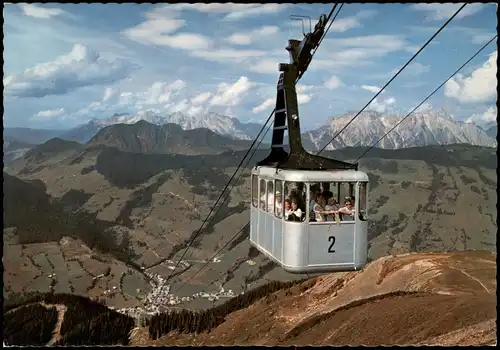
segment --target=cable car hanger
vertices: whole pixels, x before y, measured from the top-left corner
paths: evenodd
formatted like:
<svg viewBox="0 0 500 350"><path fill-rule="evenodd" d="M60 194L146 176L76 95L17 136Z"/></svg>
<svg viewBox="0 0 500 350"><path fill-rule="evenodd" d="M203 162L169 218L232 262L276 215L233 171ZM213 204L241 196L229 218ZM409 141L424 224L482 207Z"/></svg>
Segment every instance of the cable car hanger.
<svg viewBox="0 0 500 350"><path fill-rule="evenodd" d="M257 166L267 166L279 169L312 170L358 170L358 164L353 164L311 154L306 151L302 146L296 87L296 82L306 71L312 59L311 51L317 48L324 33L327 22L327 16L322 14L313 32L306 33L302 41L290 39L286 48L289 53L290 63L279 63L280 74L277 86L276 109L275 107L271 150L270 154L263 160L257 163ZM285 129L288 133L290 151L286 152L283 146Z"/></svg>

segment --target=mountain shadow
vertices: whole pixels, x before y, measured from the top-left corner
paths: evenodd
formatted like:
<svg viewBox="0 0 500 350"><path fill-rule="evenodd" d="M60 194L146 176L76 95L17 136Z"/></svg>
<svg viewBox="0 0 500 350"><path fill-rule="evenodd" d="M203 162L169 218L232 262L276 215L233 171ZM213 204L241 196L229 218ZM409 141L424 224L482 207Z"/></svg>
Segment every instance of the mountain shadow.
<svg viewBox="0 0 500 350"><path fill-rule="evenodd" d="M57 241L66 236L82 240L90 249L95 248L106 253L110 253L122 261L129 261L128 247L118 246L110 234L104 232L116 224L96 219L94 214L83 212L73 213L65 209L66 205L47 194L42 186L38 181L34 183L21 180L4 172L4 181L3 188L4 192L3 201L4 213L3 211L4 228L15 227L20 244L41 243Z"/></svg>

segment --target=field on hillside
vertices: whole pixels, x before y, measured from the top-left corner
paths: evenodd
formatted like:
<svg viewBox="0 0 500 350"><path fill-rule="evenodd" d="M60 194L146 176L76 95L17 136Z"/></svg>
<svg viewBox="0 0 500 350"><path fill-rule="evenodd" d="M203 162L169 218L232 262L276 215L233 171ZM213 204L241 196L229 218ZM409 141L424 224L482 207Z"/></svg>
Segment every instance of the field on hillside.
<svg viewBox="0 0 500 350"><path fill-rule="evenodd" d="M91 250L80 241L65 237L61 241L57 242L26 244L21 245L5 240L4 245L4 295L8 299L11 294L18 294L36 292L48 292L73 294L87 297L97 300L104 300L108 306L118 308L139 306L139 302L135 297L143 297L152 290L147 277L132 269L122 262L115 259L108 255L103 255Z"/></svg>
<svg viewBox="0 0 500 350"><path fill-rule="evenodd" d="M165 155L143 155L118 153L102 148L66 152L35 160L21 159L8 168L6 172L24 179L41 179L50 194L59 200L71 211L87 211L95 214L98 219L116 224L110 232L119 243L129 246L131 262L145 269L132 270L137 277L123 279L133 281L134 286L122 288L131 296L122 296L119 303L114 296L107 295L103 297L116 306L121 302L131 306L136 300L132 292L137 289L146 290L140 277L145 273L155 273L165 277L171 273L172 261L179 258L187 241L199 228L239 161L236 153L224 156L188 157ZM373 259L390 254L409 252L449 251L483 249L495 251L496 215L496 165L491 162L491 149L457 146L455 152L440 152L421 149L390 151L373 150L372 157L361 160L360 170L366 171L370 177L369 217L371 224L369 231L369 257ZM191 265L187 272L174 278L174 292L183 284L179 296L190 296L199 292L217 293L223 288L237 294L271 280L295 280L306 276L286 273L262 256L252 256L246 230L204 270L193 276L208 259L248 222L250 180L247 169L217 215L209 222L184 258ZM90 259L85 268L66 262L68 271L75 271L75 284L79 293L90 292L88 284L92 276L85 269L98 271ZM39 259L41 268L26 268L26 281L34 277L44 266L42 257L15 245L12 240L14 249L21 250L24 256ZM200 298L180 304L194 308L202 308L213 303ZM57 243L47 242L47 254L64 255ZM113 171L115 159L132 163L119 168L121 172ZM116 274L120 275L125 268L123 262L116 261ZM347 149L339 158L350 159L354 151ZM112 287L116 281L112 280L104 285ZM40 288L48 288L44 283L40 281ZM77 272L83 276L76 281ZM222 296L215 304L224 302ZM95 288L106 289L97 283ZM64 288L64 281L58 288Z"/></svg>

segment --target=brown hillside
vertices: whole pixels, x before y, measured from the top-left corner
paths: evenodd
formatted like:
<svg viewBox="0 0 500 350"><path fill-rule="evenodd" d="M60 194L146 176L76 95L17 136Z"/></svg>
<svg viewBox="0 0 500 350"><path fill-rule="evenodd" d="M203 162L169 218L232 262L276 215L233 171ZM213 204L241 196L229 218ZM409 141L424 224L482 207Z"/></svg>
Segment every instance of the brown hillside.
<svg viewBox="0 0 500 350"><path fill-rule="evenodd" d="M136 329L132 336L132 343L144 345L268 345L372 345L492 345L496 343L496 256L488 252L456 252L458 253L410 254L384 257L368 265L364 271L325 275L297 286L271 294L245 309L234 312L225 318L225 322L210 332L196 335L172 333L155 341L146 339L147 329Z"/></svg>

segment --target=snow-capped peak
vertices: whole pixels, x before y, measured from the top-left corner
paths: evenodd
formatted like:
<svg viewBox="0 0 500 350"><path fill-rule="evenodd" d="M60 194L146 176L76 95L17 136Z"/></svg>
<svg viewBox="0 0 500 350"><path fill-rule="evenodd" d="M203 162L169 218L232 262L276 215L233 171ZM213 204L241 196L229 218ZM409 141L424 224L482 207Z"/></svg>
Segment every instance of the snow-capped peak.
<svg viewBox="0 0 500 350"><path fill-rule="evenodd" d="M483 146L496 147L496 140L490 137L480 128L473 124L468 124L454 120L447 112L441 109L432 109L412 114L403 122L396 126L406 115L385 115L372 111L364 111L346 127L326 149L336 149L351 146L371 146L387 133L389 134L381 140L377 147L394 149L439 144L464 143ZM351 121L355 114L348 113L332 120L328 125L304 134L303 141L306 147L319 150L333 138L345 125Z"/></svg>
<svg viewBox="0 0 500 350"><path fill-rule="evenodd" d="M117 124L134 124L141 120L158 125L163 125L169 123L179 124L185 130L190 130L200 128L206 128L216 133L236 139L250 140L253 139L260 129L260 125L253 123L240 123L237 119L211 112L207 114L195 116L188 115L178 112L168 115L160 115L151 111L147 111L135 115L127 114L115 114L109 118L105 119L93 119L87 124L97 131L107 126Z"/></svg>

